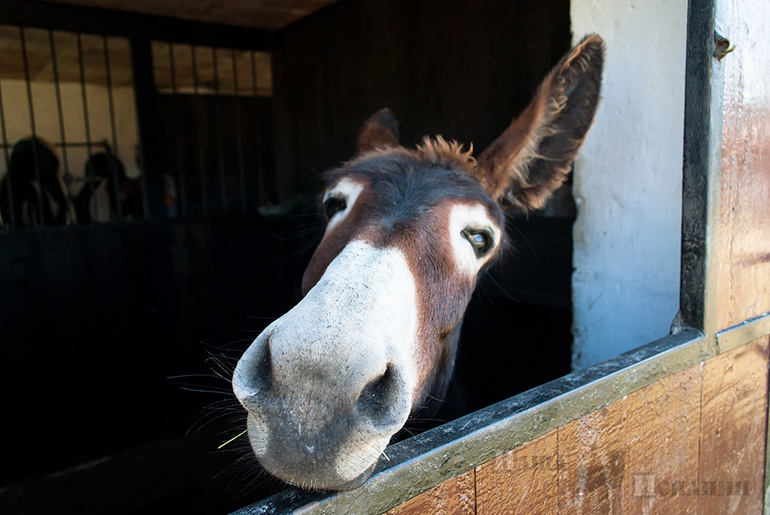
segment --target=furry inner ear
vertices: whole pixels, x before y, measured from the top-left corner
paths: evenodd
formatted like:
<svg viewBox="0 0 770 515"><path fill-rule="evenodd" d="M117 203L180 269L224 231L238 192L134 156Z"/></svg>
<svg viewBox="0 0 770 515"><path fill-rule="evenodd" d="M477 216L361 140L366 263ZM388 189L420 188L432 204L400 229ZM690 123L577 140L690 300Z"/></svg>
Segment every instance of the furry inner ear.
<svg viewBox="0 0 770 515"><path fill-rule="evenodd" d="M541 83L533 100L517 119L481 155L473 172L493 198L505 208L522 212L541 208L554 190L560 186L571 169L571 165L592 124L599 98L605 47L603 40L596 34L586 38L566 55L561 60Z"/></svg>
<svg viewBox="0 0 770 515"><path fill-rule="evenodd" d="M370 116L364 123L359 132L356 147L356 157L368 152L380 148L394 147L398 146L399 133L398 128L398 123L394 115L390 109L384 108Z"/></svg>

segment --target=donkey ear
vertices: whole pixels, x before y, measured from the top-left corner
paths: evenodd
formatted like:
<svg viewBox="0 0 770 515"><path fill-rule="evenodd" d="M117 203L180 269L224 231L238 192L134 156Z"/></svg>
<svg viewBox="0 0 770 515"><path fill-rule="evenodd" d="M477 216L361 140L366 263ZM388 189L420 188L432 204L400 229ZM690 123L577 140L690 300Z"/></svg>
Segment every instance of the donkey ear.
<svg viewBox="0 0 770 515"><path fill-rule="evenodd" d="M356 147L356 155L361 155L377 148L393 147L398 146L399 133L398 128L398 123L394 115L390 109L384 108L370 116L364 123L359 132Z"/></svg>
<svg viewBox="0 0 770 515"><path fill-rule="evenodd" d="M603 40L596 34L586 38L565 56L541 83L533 100L517 119L479 157L474 172L490 195L505 208L520 211L528 211L542 207L553 191L564 181L592 123L598 102L605 48Z"/></svg>

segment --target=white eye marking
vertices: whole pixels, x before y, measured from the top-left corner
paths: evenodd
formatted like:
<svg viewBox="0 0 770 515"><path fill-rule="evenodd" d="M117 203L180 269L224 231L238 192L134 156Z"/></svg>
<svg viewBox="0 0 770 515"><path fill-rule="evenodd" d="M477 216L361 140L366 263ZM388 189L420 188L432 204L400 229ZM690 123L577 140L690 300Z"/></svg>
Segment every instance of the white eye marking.
<svg viewBox="0 0 770 515"><path fill-rule="evenodd" d="M493 249L499 245L501 238L501 230L489 216L485 208L481 205L456 205L451 208L449 219L449 230L451 246L458 270L465 273L475 275L494 254Z"/></svg>
<svg viewBox="0 0 770 515"><path fill-rule="evenodd" d="M349 177L345 177L339 181L335 187L325 193L323 200L324 210L327 216L328 221L326 231L328 232L345 218L352 209L358 197L364 188L364 184Z"/></svg>

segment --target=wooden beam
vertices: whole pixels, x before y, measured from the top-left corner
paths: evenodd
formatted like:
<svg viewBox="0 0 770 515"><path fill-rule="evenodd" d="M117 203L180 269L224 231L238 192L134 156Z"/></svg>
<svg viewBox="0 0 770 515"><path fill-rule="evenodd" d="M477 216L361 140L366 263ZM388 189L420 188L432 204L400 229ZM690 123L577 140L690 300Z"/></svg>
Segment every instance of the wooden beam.
<svg viewBox="0 0 770 515"><path fill-rule="evenodd" d="M271 42L271 34L264 30L189 21L169 17L155 16L112 10L19 0L4 0L0 12L0 24L11 25L127 37L140 35L150 40L169 41L192 44L254 50L268 50Z"/></svg>

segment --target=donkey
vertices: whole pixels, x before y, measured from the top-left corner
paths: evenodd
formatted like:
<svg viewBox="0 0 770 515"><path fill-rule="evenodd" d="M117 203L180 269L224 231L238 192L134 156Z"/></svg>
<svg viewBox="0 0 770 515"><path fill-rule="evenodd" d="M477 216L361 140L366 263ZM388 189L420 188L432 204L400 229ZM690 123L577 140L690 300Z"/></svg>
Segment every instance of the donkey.
<svg viewBox="0 0 770 515"><path fill-rule="evenodd" d="M505 212L525 212L542 207L552 191L562 184L591 126L599 98L604 51L602 38L590 35L568 53L541 83L530 106L476 159L458 143L428 137L413 150L398 145L396 121L387 109L369 118L359 133L356 157L339 168L326 172L322 202L328 226L302 278L302 301L266 328L246 350L233 372L233 391L247 412L247 435L256 458L269 473L287 482L307 489L346 490L360 486L369 476L389 441L428 399L444 397L453 369L462 319L480 273L495 261L505 244Z"/></svg>

